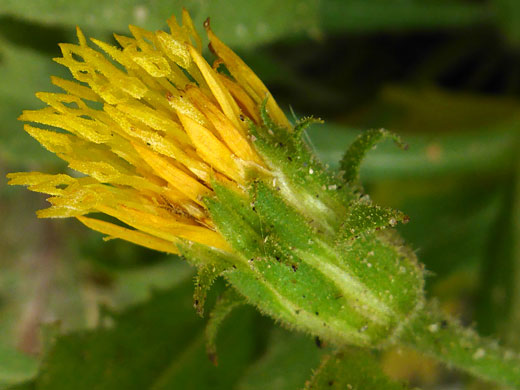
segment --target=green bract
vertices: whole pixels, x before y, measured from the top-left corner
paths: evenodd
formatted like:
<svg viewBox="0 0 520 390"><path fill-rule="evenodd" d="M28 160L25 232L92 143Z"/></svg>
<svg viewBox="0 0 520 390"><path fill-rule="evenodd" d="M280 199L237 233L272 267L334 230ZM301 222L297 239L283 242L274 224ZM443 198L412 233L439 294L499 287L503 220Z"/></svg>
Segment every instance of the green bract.
<svg viewBox="0 0 520 390"><path fill-rule="evenodd" d="M218 229L235 251L233 255L206 249L196 244L185 244L181 250L185 256L205 265L200 270L197 284L196 305L204 301L200 290L221 273L249 303L287 326L301 330L336 344L353 344L361 346L378 346L394 339L402 327L423 305L423 273L414 254L390 228L407 217L400 212L375 206L361 191L359 184L343 178L356 172L363 155L384 132L367 132L347 153L349 163L340 174L331 173L318 161L302 138L304 128L313 120L309 119L297 124L294 130L277 127L269 118L264 107L262 126L249 125L253 143L270 170L250 169L248 187L238 190L221 183L212 183L216 195L205 198L205 202Z"/></svg>

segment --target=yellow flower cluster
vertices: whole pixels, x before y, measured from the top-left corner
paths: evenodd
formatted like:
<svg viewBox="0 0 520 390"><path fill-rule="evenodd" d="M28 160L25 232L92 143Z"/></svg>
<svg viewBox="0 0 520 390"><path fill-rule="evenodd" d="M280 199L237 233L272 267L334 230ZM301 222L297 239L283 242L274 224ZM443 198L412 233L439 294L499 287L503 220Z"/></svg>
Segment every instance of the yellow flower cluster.
<svg viewBox="0 0 520 390"><path fill-rule="evenodd" d="M67 162L70 168L83 174L79 177L31 172L14 173L9 175L11 185L26 185L31 190L50 194L51 207L38 212L39 217L75 217L90 228L106 234L110 238L120 238L146 247L177 254L176 241L181 238L226 250L229 246L216 230L200 197L212 193L211 180L218 180L239 185L244 184L244 168L249 164L264 165L250 143L245 117L259 124L259 108L266 97L268 111L278 125L288 127L290 124L262 82L238 56L214 35L207 20L205 26L216 60L211 67L201 55L202 43L187 12L183 11L181 27L172 16L168 21L170 33L162 31L152 32L130 25L133 38L115 35L119 48L97 40L91 40L101 51L91 48L79 27L77 33L79 44L60 44L63 57L54 60L69 69L77 82L52 77L52 83L63 89L65 93L38 93L37 97L49 105L43 109L23 112L21 120L44 125L53 129L25 125L25 130L46 148ZM100 212L120 221L115 223L85 215ZM232 77L219 72L222 64Z"/></svg>

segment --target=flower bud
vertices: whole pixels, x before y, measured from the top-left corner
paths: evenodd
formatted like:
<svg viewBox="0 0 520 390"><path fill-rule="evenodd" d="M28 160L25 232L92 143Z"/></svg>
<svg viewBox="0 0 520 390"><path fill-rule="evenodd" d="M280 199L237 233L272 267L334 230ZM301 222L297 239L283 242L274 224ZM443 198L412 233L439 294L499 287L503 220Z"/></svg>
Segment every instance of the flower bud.
<svg viewBox="0 0 520 390"><path fill-rule="evenodd" d="M115 36L120 48L94 39L89 42L78 27L78 44L60 44L63 56L54 60L68 68L76 81L52 78L63 93L37 93L37 97L49 105L41 110L25 110L20 119L34 124L25 126L25 131L83 175L52 174L31 172L9 174L10 184L27 185L31 190L49 194L50 207L37 213L41 217L73 217L110 238L118 238L168 253L181 253L199 268L195 292L195 306L202 315L206 290L222 274L248 302L285 324L339 344L377 345L391 337L422 302L422 274L413 255L388 228L405 219L401 213L372 205L354 181L362 154L384 133L372 132L355 144L343 161L344 177L326 171L301 138L305 128L314 121L311 117L292 126L263 83L245 63L212 33L209 22L204 24L217 60L212 67L202 56L201 41L186 10L181 27L173 17L167 21L171 32L150 32L131 25L132 37ZM221 64L228 72L220 72Z"/></svg>
<svg viewBox="0 0 520 390"><path fill-rule="evenodd" d="M407 218L401 213L375 206L340 178L326 171L311 153L297 132L278 127L271 121L265 121L262 126L249 125L256 149L267 164L269 170L249 169L247 186L241 188L213 182L214 195L207 197L205 203L218 230L234 250L234 256L227 258L228 268L223 273L228 281L253 305L290 328L296 328L337 344L353 344L363 346L377 346L395 337L403 323L421 307L423 302L423 275L413 252L404 245L397 234L388 228ZM183 253L190 256L190 250L186 247Z"/></svg>

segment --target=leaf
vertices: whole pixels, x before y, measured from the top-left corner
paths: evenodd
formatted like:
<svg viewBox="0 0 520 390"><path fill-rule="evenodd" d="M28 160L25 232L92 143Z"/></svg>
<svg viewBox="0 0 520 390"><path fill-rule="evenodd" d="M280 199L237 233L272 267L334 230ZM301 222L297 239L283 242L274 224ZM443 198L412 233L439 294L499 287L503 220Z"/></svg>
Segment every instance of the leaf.
<svg viewBox="0 0 520 390"><path fill-rule="evenodd" d="M114 280L112 283L112 301L116 307L125 307L145 302L150 299L151 291L166 289L170 288L193 276L193 268L188 265L185 261L174 255L165 255L162 261L129 269L120 270L112 274ZM131 256L133 250L138 250L142 248L126 242L120 242L127 246L126 251L118 255L120 256L125 254ZM101 240L101 234L96 233L99 237L100 245L107 244Z"/></svg>
<svg viewBox="0 0 520 390"><path fill-rule="evenodd" d="M393 381L384 375L376 359L370 352L364 350L348 349L331 355L326 355L320 366L309 381L305 384L305 390L338 390L353 389L376 390L393 390L406 389L403 385Z"/></svg>
<svg viewBox="0 0 520 390"><path fill-rule="evenodd" d="M372 196L375 202L384 200L387 205L405 212L410 218L410 224L400 225L398 229L406 241L412 243L415 248L420 248L420 261L426 265L426 269L435 274L436 278L427 278L427 285L434 288L438 298L458 299L464 291L474 288L479 265L488 256L490 232L494 231L495 221L500 212L504 197L504 191L497 182L481 181L471 177L465 178L429 178L406 181L387 181L372 186ZM491 257L497 261L495 253Z"/></svg>
<svg viewBox="0 0 520 390"><path fill-rule="evenodd" d="M367 31L401 28L417 28L450 27L479 23L489 20L487 8L480 5L466 4L460 1L421 1L413 0L389 2L385 0L351 0L347 1L335 0L292 0L281 2L274 0L244 3L239 0L223 1L187 1L160 2L136 0L124 0L117 2L94 3L84 0L73 2L64 2L28 0L22 2L15 0L2 0L2 10L4 14L12 15L45 24L61 24L73 27L78 25L101 29L109 28L118 31L125 31L128 24L135 24L148 29L155 30L165 25L165 19L174 14L179 15L181 7L186 7L191 13L196 26L201 26L206 17L211 16L215 30L225 42L231 45L252 46L281 39L288 36L299 35L318 37L325 31Z"/></svg>
<svg viewBox="0 0 520 390"><path fill-rule="evenodd" d="M511 43L516 46L520 45L520 5L518 1L514 0L492 0L491 3L492 7L496 13L499 25Z"/></svg>
<svg viewBox="0 0 520 390"><path fill-rule="evenodd" d="M4 385L16 383L26 380L34 376L37 371L37 360L5 345L0 344L0 389Z"/></svg>
<svg viewBox="0 0 520 390"><path fill-rule="evenodd" d="M194 390L205 389L228 390L233 388L251 362L262 334L261 326L265 325L251 307L238 308L225 322L219 334L218 343L221 347L219 349L219 364L216 368L208 359L204 346L204 338L200 338L195 348L185 351L180 359L173 363L155 382L151 390L172 390L181 389Z"/></svg>
<svg viewBox="0 0 520 390"><path fill-rule="evenodd" d="M30 382L26 382L14 385L7 388L5 389L8 390L34 390L36 389L36 385L34 381L28 381Z"/></svg>
<svg viewBox="0 0 520 390"><path fill-rule="evenodd" d="M329 0L322 3L323 18L329 30L358 31L377 31L391 29L416 29L458 27L470 24L480 23L489 19L487 7L474 4L470 4L454 0L405 0L399 1L377 0L351 0L347 1L337 0Z"/></svg>
<svg viewBox="0 0 520 390"><path fill-rule="evenodd" d="M317 152L322 160L333 168L337 167L343 153L359 133L356 129L384 127L398 133L405 138L409 148L405 154L388 142L383 142L362 161L361 174L364 181L369 182L400 178L404 179L449 176L493 174L512 170L517 146L516 142L520 128L520 122L517 115L520 109L519 101L511 98L482 96L448 92L432 88L413 89L394 86L383 90L379 101L363 109L359 116L351 115L343 119L349 126L343 126L327 122L321 127L319 132L310 132L309 135Z"/></svg>
<svg viewBox="0 0 520 390"><path fill-rule="evenodd" d="M502 334L508 346L518 349L520 345L520 336L518 332L518 324L520 320L520 247L519 241L520 235L520 165L517 161L517 169L513 177L504 184L505 192L499 212L491 226L486 255L482 265L478 295L479 304L477 308L477 321L479 331L486 335Z"/></svg>
<svg viewBox="0 0 520 390"><path fill-rule="evenodd" d="M202 23L207 17L211 17L213 28L223 41L230 45L254 46L290 35L315 35L319 25L318 0L292 0L281 2L274 0L248 3L246 7L241 0L221 1L163 1L123 0L116 2L93 3L86 0L80 0L73 2L63 2L30 0L22 2L14 0L2 0L2 13L31 20L43 24L61 24L72 28L76 25L119 32L126 32L129 23L151 30L156 30L166 26L166 19L174 14L180 16L182 7L186 7L190 12L196 26L201 31Z"/></svg>
<svg viewBox="0 0 520 390"><path fill-rule="evenodd" d="M3 41L0 36L0 44L2 48L2 58L0 62L0 119L2 123L0 130L0 158L8 162L29 165L39 162L58 164L58 158L44 149L24 131L22 123L17 121L23 109L37 108L38 102L34 95L36 91L50 89L49 75L54 74L60 74L65 73L53 64L49 56L27 48L15 46Z"/></svg>
<svg viewBox="0 0 520 390"><path fill-rule="evenodd" d="M188 279L175 288L155 293L149 301L132 307L119 314L105 316L102 322L106 325L93 330L76 332L59 336L50 351L44 358L36 382L36 387L43 390L76 389L171 389L175 388L190 389L207 388L230 389L252 357L256 343L254 325L257 321L252 311L243 310L233 316L233 326L224 326L218 341L226 344L227 348L222 350L220 368L214 368L205 356L204 345L203 321L194 314L191 302L192 281Z"/></svg>
<svg viewBox="0 0 520 390"><path fill-rule="evenodd" d="M303 387L306 379L309 377L314 367L318 366L321 357L326 350L318 348L315 342L308 337L297 333L275 328L272 332L265 351L261 358L249 367L237 386L237 390L295 390Z"/></svg>

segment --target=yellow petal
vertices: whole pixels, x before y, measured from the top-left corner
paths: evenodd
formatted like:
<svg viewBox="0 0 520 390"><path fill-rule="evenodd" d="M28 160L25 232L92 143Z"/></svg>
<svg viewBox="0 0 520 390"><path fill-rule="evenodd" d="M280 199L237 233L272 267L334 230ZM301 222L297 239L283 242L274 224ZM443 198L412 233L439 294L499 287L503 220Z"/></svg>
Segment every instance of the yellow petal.
<svg viewBox="0 0 520 390"><path fill-rule="evenodd" d="M191 46L188 46L191 55L194 61L197 65L212 92L224 113L232 123L240 129L242 125L239 120L240 110L238 106L229 93L222 84L216 75L216 73L197 50Z"/></svg>
<svg viewBox="0 0 520 390"><path fill-rule="evenodd" d="M59 87L70 94L78 97L82 99L99 102L101 100L96 93L92 91L92 89L86 87L76 82L68 80L63 79L55 76L51 76L51 82L55 85Z"/></svg>
<svg viewBox="0 0 520 390"><path fill-rule="evenodd" d="M241 169L231 155L231 151L207 129L187 116L179 114L179 118L186 131L190 137L198 152L209 165L236 181L241 181L242 177Z"/></svg>
<svg viewBox="0 0 520 390"><path fill-rule="evenodd" d="M19 118L19 120L28 121L38 123L63 129L68 131L96 144L106 143L111 137L111 133L107 126L102 123L89 119L70 115L66 115L58 113L51 107L47 107L39 110L25 110Z"/></svg>
<svg viewBox="0 0 520 390"><path fill-rule="evenodd" d="M66 186L70 185L76 181L76 179L64 174L59 174L55 175L36 172L19 172L17 173L10 173L6 176L11 180L7 183L10 185L21 185L28 186L28 189L35 192L45 193L51 195L60 195L64 192L61 186Z"/></svg>
<svg viewBox="0 0 520 390"><path fill-rule="evenodd" d="M172 216L165 218L147 213L122 205L115 209L102 205L99 210L108 215L112 216L137 229L165 240L175 242L178 237L208 245L221 249L225 249L229 250L229 247L222 236L220 234L205 227L187 224L175 220Z"/></svg>
<svg viewBox="0 0 520 390"><path fill-rule="evenodd" d="M152 108L138 101L133 101L131 102L123 103L116 106L118 110L127 115L140 121L153 129L163 131L172 135L182 143L189 144L188 139L178 123L177 123L170 117L167 114Z"/></svg>
<svg viewBox="0 0 520 390"><path fill-rule="evenodd" d="M195 41L198 51L201 52L202 50L202 41L194 26L193 22L189 13L184 7L182 10L182 19L183 29L185 29Z"/></svg>
<svg viewBox="0 0 520 390"><path fill-rule="evenodd" d="M84 217L75 217L86 226L91 229L107 235L111 238L119 238L133 243L142 246L155 250L168 253L178 254L179 252L175 244L165 240L134 230L129 229L107 222L96 219Z"/></svg>
<svg viewBox="0 0 520 390"><path fill-rule="evenodd" d="M191 176L175 166L172 161L159 155L135 141L134 146L136 150L147 164L154 170L156 174L164 179L173 187L198 204L202 204L200 197L207 194L211 191Z"/></svg>
<svg viewBox="0 0 520 390"><path fill-rule="evenodd" d="M240 86L225 75L219 73L218 76L223 85L229 90L234 98L237 102L241 109L257 124L261 123L259 112L259 107L253 100Z"/></svg>
<svg viewBox="0 0 520 390"><path fill-rule="evenodd" d="M236 156L244 160L260 163L261 161L250 145L243 132L236 128L233 124L206 96L199 88L189 88L186 93L199 108L206 115L217 131L219 136Z"/></svg>
<svg viewBox="0 0 520 390"><path fill-rule="evenodd" d="M274 121L280 125L289 129L292 128L286 117L264 84L252 70L246 65L242 59L238 56L215 35L211 29L208 22L205 26L211 43L211 47L218 57L221 58L232 75L237 81L253 98L257 104L261 104L264 99L267 98L267 108Z"/></svg>

